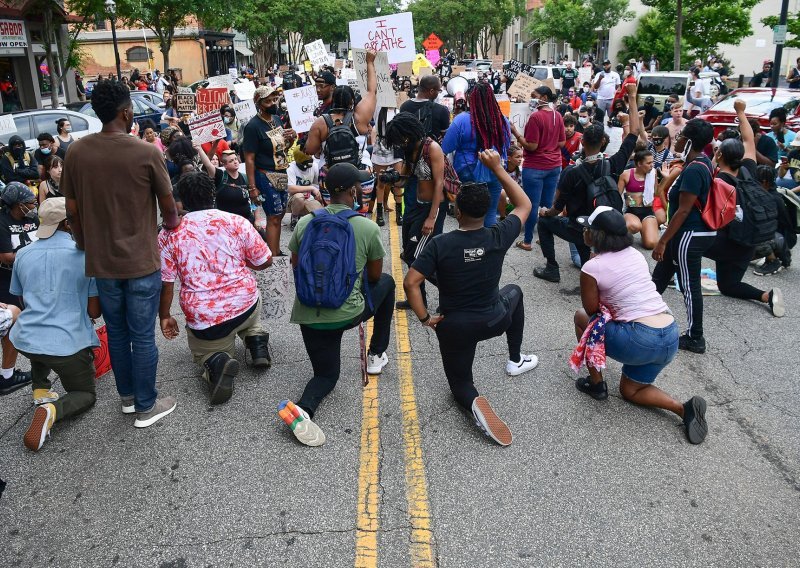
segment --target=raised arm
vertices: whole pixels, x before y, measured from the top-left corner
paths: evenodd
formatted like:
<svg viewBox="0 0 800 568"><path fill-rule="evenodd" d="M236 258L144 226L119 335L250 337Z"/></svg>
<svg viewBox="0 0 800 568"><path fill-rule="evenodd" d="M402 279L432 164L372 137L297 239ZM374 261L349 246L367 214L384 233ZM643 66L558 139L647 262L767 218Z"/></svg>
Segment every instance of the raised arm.
<svg viewBox="0 0 800 568"><path fill-rule="evenodd" d="M375 112L377 100L377 76L374 63L376 55L376 51L368 50L366 54L367 70L367 93L363 95L361 100L356 107L354 116L359 133L364 134L368 133L369 124L373 117Z"/></svg>
<svg viewBox="0 0 800 568"><path fill-rule="evenodd" d="M744 158L755 160L757 159L755 139L755 135L751 126L745 114L746 104L744 100L737 98L734 102L734 108L736 112L739 123L739 127L745 152Z"/></svg>
<svg viewBox="0 0 800 568"><path fill-rule="evenodd" d="M532 207L531 202L518 183L513 180L503 166L499 155L495 150L492 149L479 152L479 158L483 164L493 172L500 182L514 208L511 214L520 218L520 222L524 224L530 214Z"/></svg>

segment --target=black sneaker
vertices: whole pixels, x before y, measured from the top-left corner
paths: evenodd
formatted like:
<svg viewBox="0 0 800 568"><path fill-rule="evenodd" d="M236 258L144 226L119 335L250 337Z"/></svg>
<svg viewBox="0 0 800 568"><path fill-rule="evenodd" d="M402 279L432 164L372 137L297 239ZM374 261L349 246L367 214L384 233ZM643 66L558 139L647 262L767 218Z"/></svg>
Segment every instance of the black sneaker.
<svg viewBox="0 0 800 568"><path fill-rule="evenodd" d="M219 352L214 354L203 364L207 371L207 382L211 390L210 397L210 404L214 405L223 403L227 401L231 398L234 387L233 381L239 370L239 362L231 358L227 353Z"/></svg>
<svg viewBox="0 0 800 568"><path fill-rule="evenodd" d="M290 231L294 231L295 228L300 217L296 215L292 215L291 217L290 226Z"/></svg>
<svg viewBox="0 0 800 568"><path fill-rule="evenodd" d="M783 269L781 261L776 258L774 260L765 262L763 265L753 270L753 274L760 276L766 276L773 275L777 273Z"/></svg>
<svg viewBox="0 0 800 568"><path fill-rule="evenodd" d="M558 265L552 265L548 263L548 264L543 267L535 268L533 271L534 276L541 279L552 282L556 283L560 282L560 273Z"/></svg>
<svg viewBox="0 0 800 568"><path fill-rule="evenodd" d="M382 227L385 225L385 221L382 212L381 212L377 215L376 220L376 222L378 226Z"/></svg>
<svg viewBox="0 0 800 568"><path fill-rule="evenodd" d="M604 400L608 398L608 393L607 384L604 380L596 384L592 384L589 377L583 377L575 380L575 385L578 390L588 395L597 400Z"/></svg>
<svg viewBox="0 0 800 568"><path fill-rule="evenodd" d="M687 334L682 334L679 339L679 349L701 354L705 353L706 349L706 343L704 337L702 336L694 338Z"/></svg>
<svg viewBox="0 0 800 568"><path fill-rule="evenodd" d="M706 406L706 402L702 397L694 396L683 405L684 409L684 413L683 422L686 429L686 435L691 444L699 444L704 441L708 431L707 424L705 418Z"/></svg>
<svg viewBox="0 0 800 568"><path fill-rule="evenodd" d="M774 288L769 292L768 303L773 316L778 317L783 317L785 314L785 307L782 292L779 288Z"/></svg>
<svg viewBox="0 0 800 568"><path fill-rule="evenodd" d="M31 372L15 369L13 375L9 379L0 378L0 395L7 395L31 383L32 379Z"/></svg>
<svg viewBox="0 0 800 568"><path fill-rule="evenodd" d="M403 217L401 209L401 205L397 204L395 205L396 219L396 223L398 226L402 226L403 222Z"/></svg>
<svg viewBox="0 0 800 568"><path fill-rule="evenodd" d="M244 341L246 348L249 352L252 360L252 365L257 368L267 368L271 366L271 357L268 344L269 340L269 334L267 333L262 335L245 337Z"/></svg>

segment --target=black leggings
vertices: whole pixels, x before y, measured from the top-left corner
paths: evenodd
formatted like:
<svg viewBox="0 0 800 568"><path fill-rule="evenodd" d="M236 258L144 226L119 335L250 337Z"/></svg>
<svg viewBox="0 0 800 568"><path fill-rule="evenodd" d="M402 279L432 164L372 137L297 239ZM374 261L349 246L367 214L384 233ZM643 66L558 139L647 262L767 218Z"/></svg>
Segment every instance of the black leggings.
<svg viewBox="0 0 800 568"><path fill-rule="evenodd" d="M501 301L489 312L458 312L448 313L436 328L444 369L453 395L457 402L467 410L471 410L473 400L479 395L474 385L473 374L473 365L477 344L481 341L506 334L510 360L519 362L524 324L524 311L521 288L516 285L508 285L500 290Z"/></svg>
<svg viewBox="0 0 800 568"><path fill-rule="evenodd" d="M667 245L663 260L656 265L652 277L659 293L663 294L677 272L679 284L683 295L686 308L690 337L697 338L703 336L703 300L701 282L701 260L708 248L712 246L715 238L715 232L697 232L689 230L678 232Z"/></svg>
<svg viewBox="0 0 800 568"><path fill-rule="evenodd" d="M705 257L716 261L717 284L720 291L723 295L743 299L760 301L763 294L763 291L743 282L742 279L748 268L750 261L754 258L755 247L743 246L728 240L727 230L718 231L714 244L704 253Z"/></svg>

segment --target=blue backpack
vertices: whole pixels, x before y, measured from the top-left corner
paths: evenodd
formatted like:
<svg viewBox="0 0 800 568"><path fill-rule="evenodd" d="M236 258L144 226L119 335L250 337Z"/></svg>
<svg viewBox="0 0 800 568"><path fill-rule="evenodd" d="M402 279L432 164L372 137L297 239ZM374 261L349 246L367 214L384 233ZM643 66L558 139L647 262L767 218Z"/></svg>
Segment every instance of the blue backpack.
<svg viewBox="0 0 800 568"><path fill-rule="evenodd" d="M354 232L348 219L360 215L351 209L334 214L323 208L313 212L313 217L305 229L298 254L298 262L294 270L294 274L297 296L301 303L310 307L334 309L340 308L350 295L359 276L356 266L356 246ZM364 273L363 290L365 297L369 303L365 266Z"/></svg>

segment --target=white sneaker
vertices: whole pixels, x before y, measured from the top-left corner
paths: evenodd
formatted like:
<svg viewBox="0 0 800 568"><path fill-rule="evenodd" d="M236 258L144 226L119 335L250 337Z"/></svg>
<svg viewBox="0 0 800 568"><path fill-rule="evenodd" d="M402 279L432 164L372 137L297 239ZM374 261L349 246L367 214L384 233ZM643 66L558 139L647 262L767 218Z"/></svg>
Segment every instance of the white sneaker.
<svg viewBox="0 0 800 568"><path fill-rule="evenodd" d="M146 413L137 413L137 418L134 423L134 427L139 428L144 428L150 426L171 413L176 408L177 402L174 397L165 397L163 398L158 398L151 410Z"/></svg>
<svg viewBox="0 0 800 568"><path fill-rule="evenodd" d="M474 399L472 406L473 415L476 423L486 435L490 437L502 446L507 446L511 444L513 437L508 427L503 420L499 418L493 410L487 399L482 396L479 396Z"/></svg>
<svg viewBox="0 0 800 568"><path fill-rule="evenodd" d="M367 373L371 375L376 375L381 373L383 368L388 364L388 357L385 352L379 355L370 353L367 354Z"/></svg>
<svg viewBox="0 0 800 568"><path fill-rule="evenodd" d="M508 376L516 376L531 370L535 368L538 364L538 356L531 354L529 355L521 354L521 360L518 362L514 362L508 359L506 366L506 372Z"/></svg>
<svg viewBox="0 0 800 568"><path fill-rule="evenodd" d="M131 414L136 413L134 397L132 395L127 397L121 397L121 410L123 414Z"/></svg>
<svg viewBox="0 0 800 568"><path fill-rule="evenodd" d="M297 440L305 445L314 447L323 445L326 440L325 436L320 427L313 422L307 412L289 400L284 400L279 404L278 411L279 416L292 431Z"/></svg>

